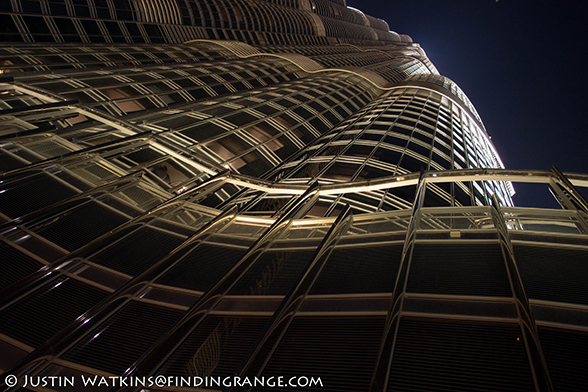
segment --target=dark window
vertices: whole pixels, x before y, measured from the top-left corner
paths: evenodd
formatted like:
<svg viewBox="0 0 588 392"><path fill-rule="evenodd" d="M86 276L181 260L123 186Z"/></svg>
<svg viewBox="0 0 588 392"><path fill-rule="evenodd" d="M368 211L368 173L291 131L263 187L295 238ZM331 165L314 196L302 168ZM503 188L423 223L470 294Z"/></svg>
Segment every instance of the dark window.
<svg viewBox="0 0 588 392"><path fill-rule="evenodd" d="M125 40L123 36L123 33L118 24L119 23L113 22L104 22L105 25L110 35L116 43L117 42L125 42Z"/></svg>
<svg viewBox="0 0 588 392"><path fill-rule="evenodd" d="M49 3L51 12L51 15L54 16L61 15L66 16L68 15L67 10L64 4L52 2L53 3Z"/></svg>
<svg viewBox="0 0 588 392"><path fill-rule="evenodd" d="M98 26L96 22L92 20L88 20L82 19L81 21L82 25L87 33L88 35L97 36L102 36L102 33Z"/></svg>
<svg viewBox="0 0 588 392"><path fill-rule="evenodd" d="M95 368L107 371L116 374L121 374L147 350L174 322L182 313L181 311L132 301L100 325L98 334L92 333L87 335L71 349L64 354L64 359ZM147 318L150 322L144 322Z"/></svg>
<svg viewBox="0 0 588 392"><path fill-rule="evenodd" d="M379 293L392 292L402 253L402 244L393 246L368 247L336 249L330 256L317 281L314 285L311 294L362 293Z"/></svg>
<svg viewBox="0 0 588 392"><path fill-rule="evenodd" d="M23 40L22 36L18 33L18 29L15 24L11 16L4 14L0 14L0 41L7 42L22 42Z"/></svg>
<svg viewBox="0 0 588 392"><path fill-rule="evenodd" d="M135 38L136 37L141 37L141 34L139 28L138 28L136 23L130 22L125 24L126 27L129 32L130 35Z"/></svg>
<svg viewBox="0 0 588 392"><path fill-rule="evenodd" d="M374 147L373 146L357 145L353 145L346 151L344 155L349 156L366 157L370 154Z"/></svg>
<svg viewBox="0 0 588 392"><path fill-rule="evenodd" d="M197 141L202 141L210 138L216 136L220 135L228 131L215 124L211 123L206 123L187 129L181 131L181 133Z"/></svg>
<svg viewBox="0 0 588 392"><path fill-rule="evenodd" d="M41 34L51 35L51 32L48 27L45 21L42 17L26 16L22 16L22 17L28 28L31 33L36 35Z"/></svg>
<svg viewBox="0 0 588 392"><path fill-rule="evenodd" d="M90 12L88 7L84 5L75 5L75 13L77 17L87 17L87 18L91 17Z"/></svg>
<svg viewBox="0 0 588 392"><path fill-rule="evenodd" d="M152 42L160 42L161 40L161 35L159 29L157 25L149 24L144 24L144 27L148 35Z"/></svg>
<svg viewBox="0 0 588 392"><path fill-rule="evenodd" d="M20 3L22 5L22 9L24 13L38 14L42 14L41 6L39 1L25 0L21 0Z"/></svg>
<svg viewBox="0 0 588 392"><path fill-rule="evenodd" d="M81 38L73 22L70 18L55 18L55 22L60 32L64 37L66 41L81 42Z"/></svg>

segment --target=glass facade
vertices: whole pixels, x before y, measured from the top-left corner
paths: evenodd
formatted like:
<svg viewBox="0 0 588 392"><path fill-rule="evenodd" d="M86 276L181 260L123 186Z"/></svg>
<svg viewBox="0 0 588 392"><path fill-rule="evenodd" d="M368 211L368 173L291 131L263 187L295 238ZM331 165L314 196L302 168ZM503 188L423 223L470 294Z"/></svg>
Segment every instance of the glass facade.
<svg viewBox="0 0 588 392"><path fill-rule="evenodd" d="M0 118L0 366L2 389L18 390L27 377L59 375L76 379L74 386L26 386L25 390L85 390L81 376L178 377L162 385L109 385L118 390L273 390L271 381L255 385L221 382L232 375L251 381L283 376L286 390L349 391L498 390L577 391L587 384L585 347L588 336L588 204L577 189L588 186L588 175L543 171L506 171L472 103L456 84L440 74L410 37L391 32L387 23L346 6L344 1L291 0L13 1L0 4ZM514 207L512 181L546 184L561 204L561 210ZM19 376L19 385L9 385L7 374Z"/></svg>

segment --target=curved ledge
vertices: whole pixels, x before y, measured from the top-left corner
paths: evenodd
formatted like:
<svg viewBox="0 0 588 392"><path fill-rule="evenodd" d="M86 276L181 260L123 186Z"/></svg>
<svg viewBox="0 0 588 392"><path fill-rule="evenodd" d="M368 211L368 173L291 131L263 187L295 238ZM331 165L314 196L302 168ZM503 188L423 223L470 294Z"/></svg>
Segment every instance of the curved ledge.
<svg viewBox="0 0 588 392"><path fill-rule="evenodd" d="M290 61L305 71L310 72L314 72L326 69L326 68L314 60L310 58L300 54L294 53L280 53L276 55L280 56L279 57ZM261 53L262 56L269 55L266 53ZM272 57L275 54L271 54ZM253 57L252 55L248 57Z"/></svg>
<svg viewBox="0 0 588 392"><path fill-rule="evenodd" d="M437 70L426 56L423 51L418 44L412 46L412 48L423 53L417 56L407 53L401 51L401 52L395 55L383 50L376 48L370 48L364 49L352 44L346 43L340 43L336 46L341 46L341 45L353 47L354 48L361 52L377 52L382 53L388 56L392 60L394 60L401 56L409 57L416 60L420 62L434 75L439 75ZM424 60L418 57L422 56L426 59Z"/></svg>
<svg viewBox="0 0 588 392"><path fill-rule="evenodd" d="M498 181L548 184L557 178L552 171L536 170L481 169L464 169L462 170L428 171L424 173L423 180L428 183L437 183L479 181ZM406 175L384 177L373 180L322 185L318 186L318 195L333 195L398 188L417 184L421 173L415 172ZM308 190L311 185L275 183L239 174L229 173L226 178L226 182L273 194L302 194ZM564 174L574 186L588 187L588 174L566 173Z"/></svg>
<svg viewBox="0 0 588 392"><path fill-rule="evenodd" d="M373 83L377 86L381 88L385 88L389 87L393 84L388 81L378 74L376 72L358 67L353 67L344 67L338 68L335 70L344 71L348 71L363 77L367 79Z"/></svg>
<svg viewBox="0 0 588 392"><path fill-rule="evenodd" d="M246 56L250 56L261 53L258 49L248 44L239 41L223 40L198 39L185 42L184 44L192 44L205 43L218 46L224 49L228 50L235 55L241 57Z"/></svg>

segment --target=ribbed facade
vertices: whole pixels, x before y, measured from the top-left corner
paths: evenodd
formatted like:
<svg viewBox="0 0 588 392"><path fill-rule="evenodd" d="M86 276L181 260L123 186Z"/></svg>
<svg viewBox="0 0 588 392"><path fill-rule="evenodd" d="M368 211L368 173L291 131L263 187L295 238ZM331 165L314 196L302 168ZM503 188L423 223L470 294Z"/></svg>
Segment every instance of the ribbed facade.
<svg viewBox="0 0 588 392"><path fill-rule="evenodd" d="M492 390L579 391L588 381L585 370L588 335L588 204L575 188L588 186L587 175L505 170L472 103L455 83L439 74L420 47L407 36L390 31L387 23L346 6L344 1L310 0L157 0L14 0L0 4L0 199L0 371L22 377L59 375L76 377L75 390L85 390L80 377L96 375L135 377L167 376L212 378L212 383L189 390L273 390L271 385L217 385L213 381L234 375L249 379L274 376L320 378L322 384L280 388L286 390L349 391L407 391ZM513 207L511 181L547 183L564 210L547 210ZM147 389L173 391L185 390L176 382ZM141 391L141 385L117 386L111 389Z"/></svg>

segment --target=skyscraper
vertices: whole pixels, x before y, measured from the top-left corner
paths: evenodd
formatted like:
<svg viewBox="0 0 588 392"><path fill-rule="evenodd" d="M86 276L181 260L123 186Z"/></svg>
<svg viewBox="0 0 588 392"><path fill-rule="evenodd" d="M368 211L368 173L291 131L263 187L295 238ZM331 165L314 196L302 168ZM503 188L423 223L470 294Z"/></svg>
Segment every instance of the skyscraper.
<svg viewBox="0 0 588 392"><path fill-rule="evenodd" d="M588 186L588 175L505 170L472 103L456 84L441 75L410 37L389 31L387 23L337 1L104 0L40 1L14 0L0 5L3 46L0 50L0 205L2 274L0 280L0 367L6 373L22 377L59 375L76 379L75 385L56 385L49 389L85 389L81 376L180 376L163 385L109 384L112 389L155 389L272 390L268 378L282 376L290 389L331 391L460 390L576 390L586 383L586 353L576 349L588 345L588 292L584 283L588 239L587 204L575 186ZM565 210L514 208L512 180L547 183ZM225 377L266 380L252 388ZM181 380L207 380L201 385L180 385Z"/></svg>

